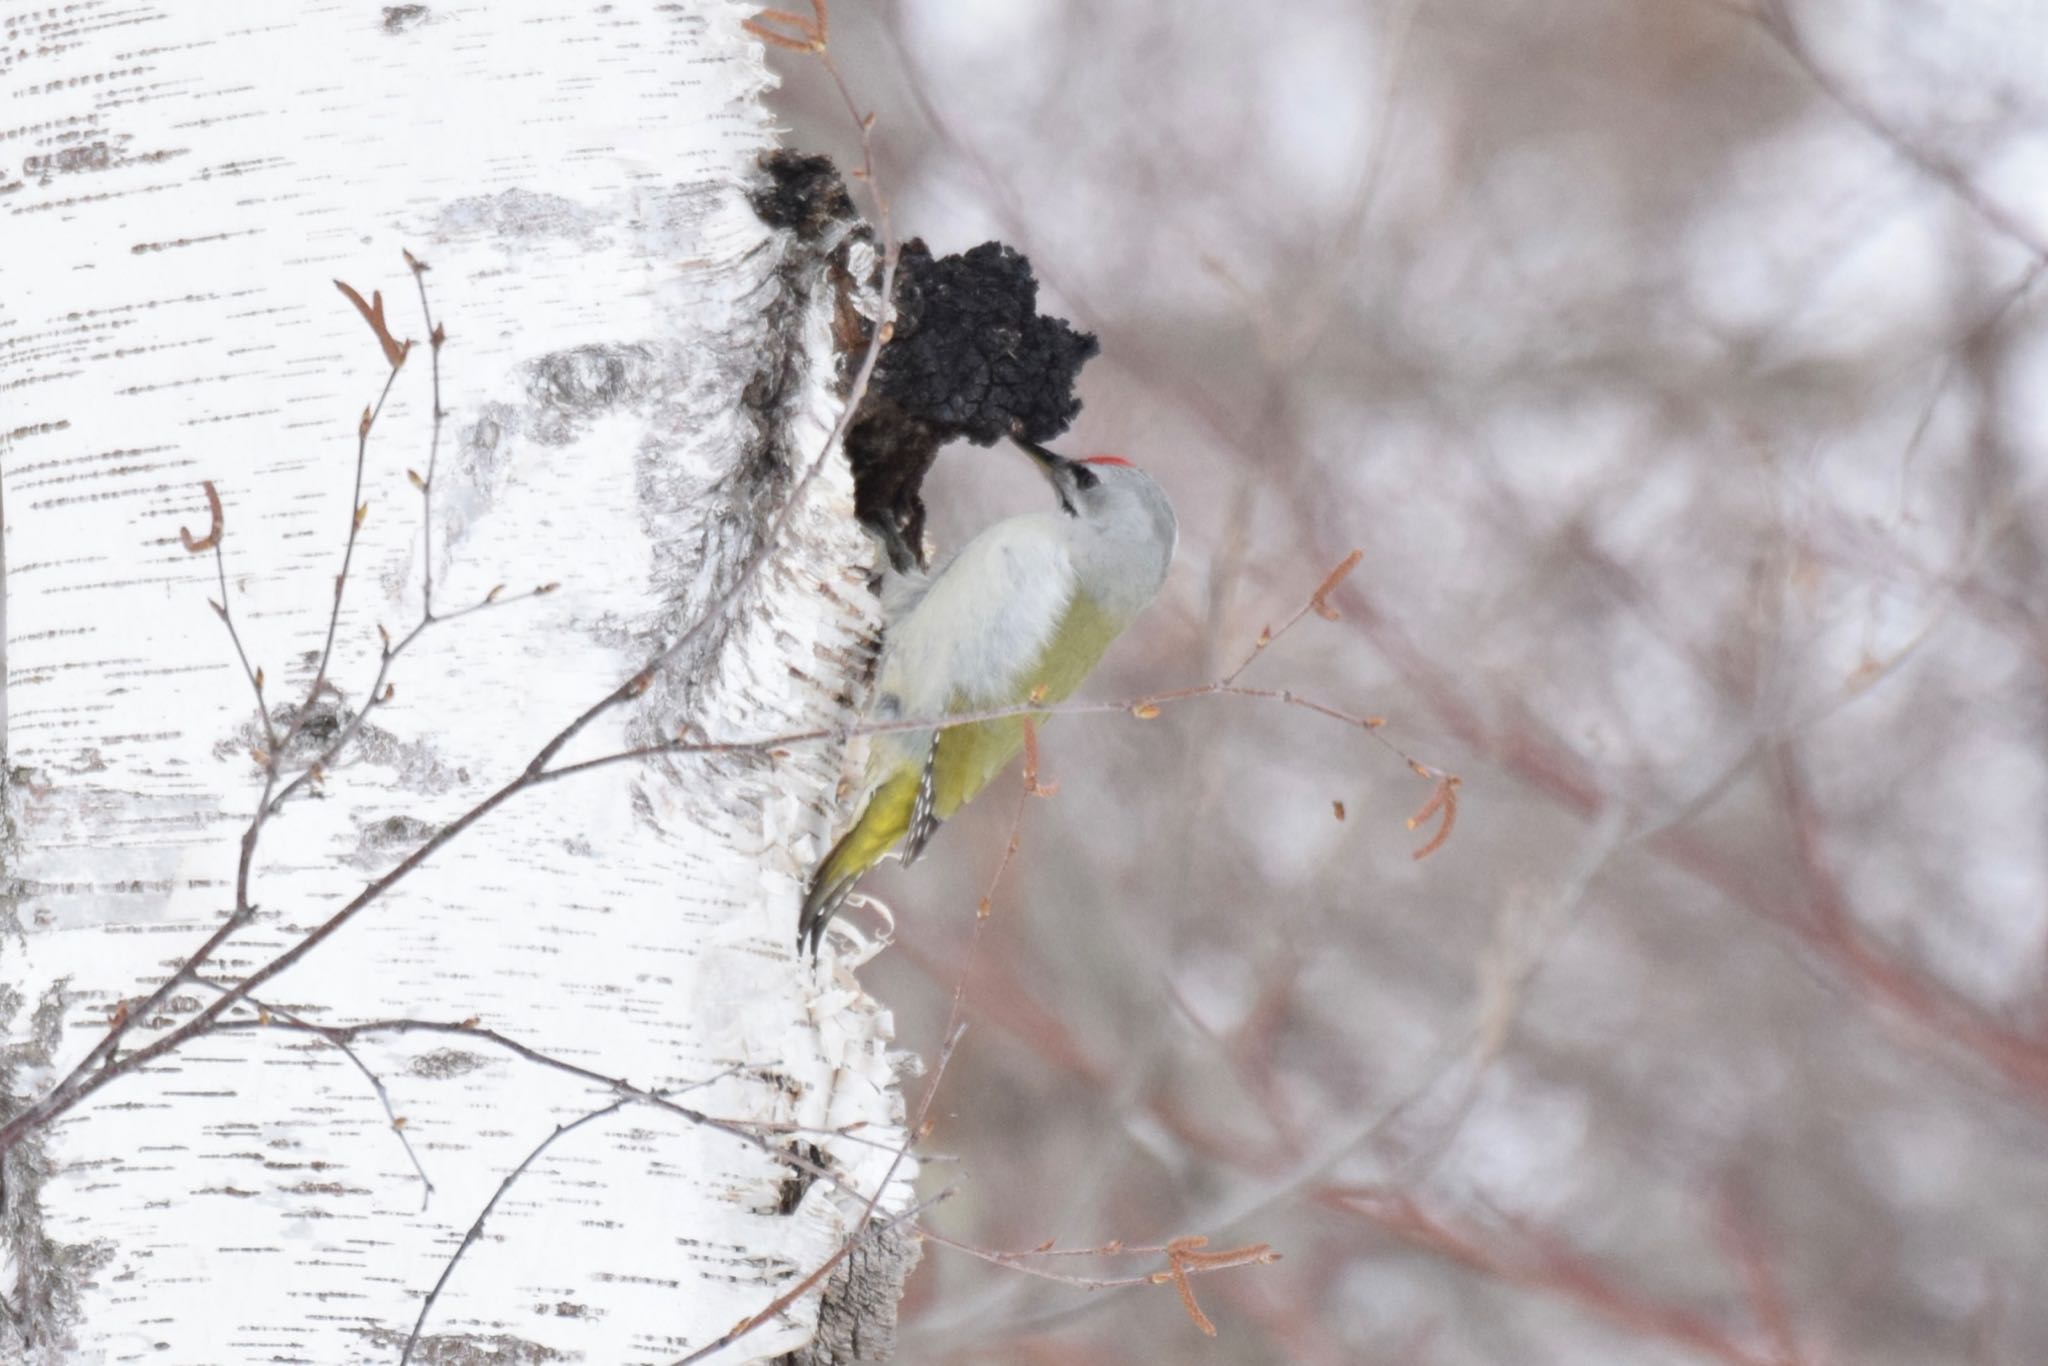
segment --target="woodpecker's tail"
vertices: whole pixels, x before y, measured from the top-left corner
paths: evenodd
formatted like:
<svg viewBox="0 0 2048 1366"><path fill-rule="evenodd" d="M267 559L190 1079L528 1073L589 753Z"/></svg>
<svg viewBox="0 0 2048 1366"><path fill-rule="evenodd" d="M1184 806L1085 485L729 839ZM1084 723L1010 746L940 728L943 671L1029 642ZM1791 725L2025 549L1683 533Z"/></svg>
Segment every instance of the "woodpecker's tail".
<svg viewBox="0 0 2048 1366"><path fill-rule="evenodd" d="M799 920L797 942L800 951L807 946L815 959L825 929L860 879L908 831L920 783L920 771L910 768L881 784L854 825L821 862L811 881Z"/></svg>

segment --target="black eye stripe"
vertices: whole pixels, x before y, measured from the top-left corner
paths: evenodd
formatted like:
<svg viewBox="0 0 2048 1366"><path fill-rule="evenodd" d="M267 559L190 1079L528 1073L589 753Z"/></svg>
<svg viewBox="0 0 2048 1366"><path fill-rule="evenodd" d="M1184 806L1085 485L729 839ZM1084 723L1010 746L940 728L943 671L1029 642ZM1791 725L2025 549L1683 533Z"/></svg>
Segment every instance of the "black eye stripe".
<svg viewBox="0 0 2048 1366"><path fill-rule="evenodd" d="M1095 487L1099 482L1099 477L1084 465L1078 463L1072 467L1075 482L1078 489L1085 490Z"/></svg>

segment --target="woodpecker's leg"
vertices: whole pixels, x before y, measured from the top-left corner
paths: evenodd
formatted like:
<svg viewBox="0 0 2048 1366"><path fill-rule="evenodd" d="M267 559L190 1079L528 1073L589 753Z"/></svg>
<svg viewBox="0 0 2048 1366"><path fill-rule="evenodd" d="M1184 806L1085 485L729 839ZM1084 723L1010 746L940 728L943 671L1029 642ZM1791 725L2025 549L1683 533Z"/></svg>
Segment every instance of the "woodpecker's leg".
<svg viewBox="0 0 2048 1366"><path fill-rule="evenodd" d="M883 546L890 567L898 574L907 574L922 568L923 562L917 548L918 543L910 539L888 514L884 514L871 521L862 522Z"/></svg>

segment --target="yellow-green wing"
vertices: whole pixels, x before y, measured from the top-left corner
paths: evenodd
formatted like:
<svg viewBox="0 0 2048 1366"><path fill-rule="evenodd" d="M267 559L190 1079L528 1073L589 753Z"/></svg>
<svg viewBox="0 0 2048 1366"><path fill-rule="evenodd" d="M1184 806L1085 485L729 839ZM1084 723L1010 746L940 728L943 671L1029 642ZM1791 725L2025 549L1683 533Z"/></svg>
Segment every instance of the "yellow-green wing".
<svg viewBox="0 0 2048 1366"><path fill-rule="evenodd" d="M995 699L956 697L949 711L969 712L1025 703L1042 687L1041 699L1055 703L1068 697L1094 668L1121 628L1085 594L1078 594L1058 624L1039 663L1020 680L1013 697ZM932 828L953 815L994 778L1024 747L1024 717L1015 716L948 727L940 733L933 771Z"/></svg>

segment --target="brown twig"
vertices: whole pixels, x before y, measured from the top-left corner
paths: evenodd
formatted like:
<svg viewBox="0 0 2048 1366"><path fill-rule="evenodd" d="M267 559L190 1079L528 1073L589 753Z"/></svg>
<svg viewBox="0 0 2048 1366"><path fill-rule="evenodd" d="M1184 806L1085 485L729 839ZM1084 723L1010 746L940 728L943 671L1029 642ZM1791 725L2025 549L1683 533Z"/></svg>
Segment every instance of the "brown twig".
<svg viewBox="0 0 2048 1366"><path fill-rule="evenodd" d="M766 9L740 24L742 28L774 46L807 54L824 56L829 48L829 27L828 0L811 0L813 17L809 19L785 10Z"/></svg>
<svg viewBox="0 0 2048 1366"><path fill-rule="evenodd" d="M209 549L218 549L224 529L224 514L221 500L213 481L207 480L202 483L209 510L210 528L206 538L194 538L186 527L181 526L179 534L187 553L201 553Z"/></svg>
<svg viewBox="0 0 2048 1366"><path fill-rule="evenodd" d="M394 641L379 627L382 640L378 668L364 696L364 703L351 714L325 749L307 763L267 801L272 814L309 783L321 781L327 768L357 735L372 713L393 701L396 692L388 680L392 664L432 626L453 622L469 615L555 592L560 585L551 581L512 598L501 597L501 588L494 588L485 598L455 611L423 616L405 635Z"/></svg>
<svg viewBox="0 0 2048 1366"><path fill-rule="evenodd" d="M310 1033L337 1044L352 1043L363 1037L382 1034L401 1035L416 1033L454 1036L487 1043L532 1064L601 1086L621 1097L664 1110L698 1126L716 1130L851 1195L856 1193L836 1172L762 1138L764 1134L820 1132L836 1137L852 1137L845 1128L821 1131L770 1121L744 1121L715 1116L673 1100L674 1096L714 1082L741 1070L733 1067L704 1080L658 1092L543 1051L473 1021L451 1022L407 1018L379 1019L339 1027L282 1017L269 1020L234 1019L221 1022L214 1032L225 1033L272 1029Z"/></svg>
<svg viewBox="0 0 2048 1366"><path fill-rule="evenodd" d="M213 550L220 596L219 601L210 603L228 633L255 699L258 723L264 737L267 752L258 764L266 769L277 751L278 739L265 698L263 672L252 665L234 621L225 573L223 540L224 528L218 497L209 480L206 486L214 513L213 529L205 543Z"/></svg>
<svg viewBox="0 0 2048 1366"><path fill-rule="evenodd" d="M1042 788L1037 781L1035 756L1028 756L1022 783L1013 812L1004 851L977 905L977 924L990 916L997 891L1021 846L1021 826L1026 807L1033 797L1049 798L1057 788ZM976 944L971 938L966 962L963 968L962 979L972 970Z"/></svg>
<svg viewBox="0 0 2048 1366"><path fill-rule="evenodd" d="M1457 793L1461 780L1453 775L1443 775L1424 805L1405 824L1412 831L1441 811L1442 820L1435 834L1422 846L1413 851L1412 858L1418 861L1425 859L1439 850L1450 838L1457 814ZM1417 769L1418 776L1429 777L1430 773Z"/></svg>
<svg viewBox="0 0 2048 1366"><path fill-rule="evenodd" d="M1232 684L1272 645L1287 634L1312 611L1327 620L1334 621L1340 619L1340 614L1328 604L1328 598L1356 568L1363 558L1363 550L1353 549L1325 578L1303 604L1276 630L1269 627L1263 628L1249 651L1235 668L1223 676L1221 683Z"/></svg>
<svg viewBox="0 0 2048 1366"><path fill-rule="evenodd" d="M380 1076L364 1062L352 1045L352 1039L307 1020L288 1010L253 998L245 998L241 1004L257 1012L257 1018L249 1023L267 1027L282 1020L288 1028L317 1035L344 1055L369 1082L390 1123L390 1128L406 1153L423 1185L422 1210L426 1209L435 1186L405 1131L405 1125L392 1104L388 1090ZM193 973L190 979L217 992L227 992L227 985Z"/></svg>
<svg viewBox="0 0 2048 1366"><path fill-rule="evenodd" d="M423 618L433 619L433 541L432 496L443 424L446 415L442 407L440 354L447 337L444 328L433 319L423 276L431 268L406 250L404 257L414 276L430 346L431 398L432 404L430 446L426 475L413 477L422 497L422 574Z"/></svg>
<svg viewBox="0 0 2048 1366"><path fill-rule="evenodd" d="M585 1125L607 1117L634 1103L633 1098L623 1097L609 1105L559 1125L530 1150L523 1160L503 1178L468 1229L455 1251L448 1259L435 1283L424 1297L419 1313L402 1349L400 1366L408 1366L430 1312L464 1255L480 1236L486 1222L504 1195L555 1142Z"/></svg>
<svg viewBox="0 0 2048 1366"><path fill-rule="evenodd" d="M397 378L411 342L396 344L382 325L382 300L379 292L373 324L392 367L373 406L366 407L358 424L356 460L342 566L336 577L323 647L304 704L299 707L279 745L288 746L310 719L326 682L354 552L368 511L362 495L369 440ZM355 292L336 280L337 284L369 318L370 312ZM265 815L265 807L259 806L256 819L259 827Z"/></svg>
<svg viewBox="0 0 2048 1366"><path fill-rule="evenodd" d="M1215 1252L1205 1251L1209 1239L1199 1235L1177 1238L1161 1245L1129 1245L1116 1241L1090 1248L1061 1249L1046 1245L1020 1252L994 1252L956 1240L920 1224L919 1234L924 1240L1033 1277L1088 1291L1173 1284L1192 1323L1207 1336L1217 1336L1216 1327L1199 1306L1190 1283L1192 1277L1250 1265L1269 1265L1281 1260L1281 1255L1263 1242ZM1166 1269L1120 1277L1086 1277L1051 1271L1032 1264L1035 1260L1053 1257L1111 1258L1129 1256L1164 1256L1168 1263Z"/></svg>
<svg viewBox="0 0 2048 1366"><path fill-rule="evenodd" d="M1358 714L1287 689L1255 688L1216 682L1145 693L1117 701L1096 702L1026 703L929 717L814 728L743 740L697 740L678 738L605 754L547 770L539 780L555 781L592 770L664 754L729 754L771 750L818 742L843 743L854 738L926 730L1021 717L1132 714L1148 720L1166 706L1206 699L1235 698L1300 708L1362 731L1420 775L1436 781L1455 776L1413 758L1379 733L1386 723L1384 716Z"/></svg>

